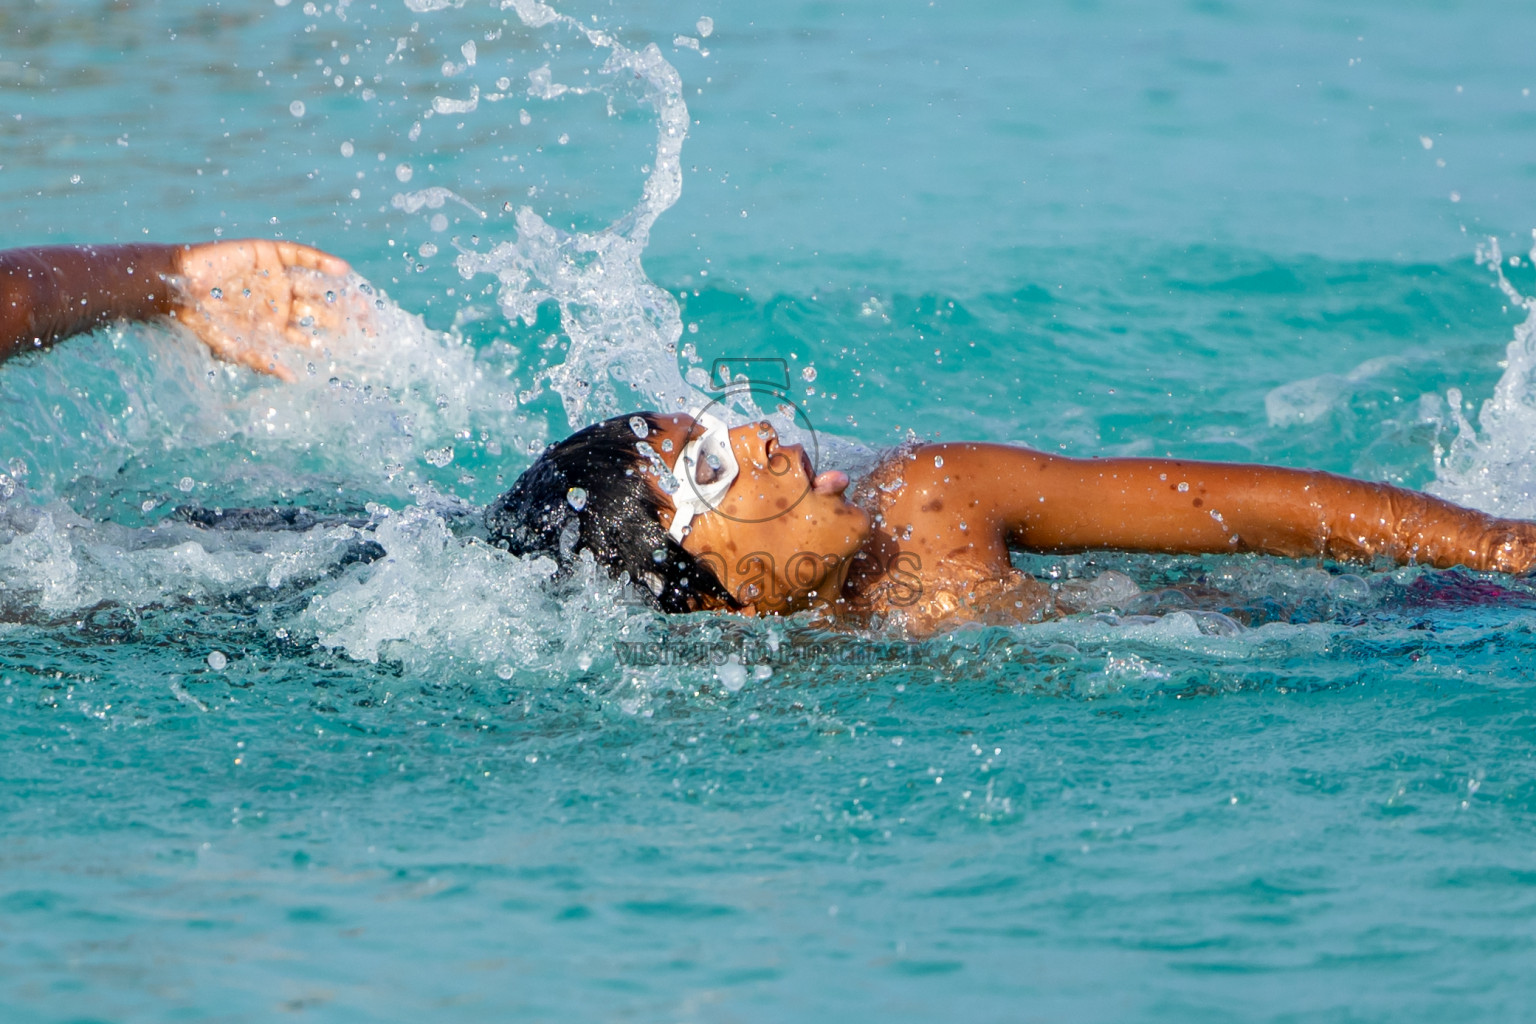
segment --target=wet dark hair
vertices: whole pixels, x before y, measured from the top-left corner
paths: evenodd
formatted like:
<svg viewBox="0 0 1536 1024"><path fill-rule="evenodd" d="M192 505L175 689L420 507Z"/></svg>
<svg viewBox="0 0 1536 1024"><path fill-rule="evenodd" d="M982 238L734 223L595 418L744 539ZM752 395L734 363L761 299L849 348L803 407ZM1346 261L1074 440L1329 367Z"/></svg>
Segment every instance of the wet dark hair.
<svg viewBox="0 0 1536 1024"><path fill-rule="evenodd" d="M651 433L659 428L659 416L644 412L609 419L583 429L549 448L516 480L512 488L487 508L485 519L492 543L518 555L547 555L555 559L563 575L570 571L583 548L616 579L626 572L643 600L665 613L700 611L712 602L730 608L740 607L706 563L689 553L663 529L660 518L664 500L657 491L654 474L631 422L642 419Z"/></svg>

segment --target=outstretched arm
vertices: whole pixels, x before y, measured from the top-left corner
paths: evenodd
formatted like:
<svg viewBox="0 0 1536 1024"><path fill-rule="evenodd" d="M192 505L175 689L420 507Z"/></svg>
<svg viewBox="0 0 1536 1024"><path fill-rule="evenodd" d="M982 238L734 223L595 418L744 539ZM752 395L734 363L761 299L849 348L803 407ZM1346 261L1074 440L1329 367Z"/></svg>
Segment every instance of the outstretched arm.
<svg viewBox="0 0 1536 1024"><path fill-rule="evenodd" d="M275 344L305 344L366 316L366 306L341 294L343 279L350 269L343 260L306 246L265 240L242 240L193 245L50 246L0 252L0 360L121 320L176 319L189 328L220 358L287 379L292 375L275 360Z"/></svg>
<svg viewBox="0 0 1536 1024"><path fill-rule="evenodd" d="M1181 553L1249 551L1293 557L1322 556L1359 562L1377 559L1510 572L1526 571L1536 564L1536 523L1493 517L1415 491L1318 472L1249 465L1154 459L1071 459L1008 446L951 444L930 446L941 451L946 468L930 472L949 476L976 500L995 526L1016 543L1032 549L1065 551L1104 548ZM914 466L932 465L929 458L919 457Z"/></svg>
<svg viewBox="0 0 1536 1024"><path fill-rule="evenodd" d="M115 246L49 246L0 252L0 360L25 351L46 347L58 340L89 331L117 319L144 320L171 314L172 288L167 279L175 273L176 246L139 244Z"/></svg>

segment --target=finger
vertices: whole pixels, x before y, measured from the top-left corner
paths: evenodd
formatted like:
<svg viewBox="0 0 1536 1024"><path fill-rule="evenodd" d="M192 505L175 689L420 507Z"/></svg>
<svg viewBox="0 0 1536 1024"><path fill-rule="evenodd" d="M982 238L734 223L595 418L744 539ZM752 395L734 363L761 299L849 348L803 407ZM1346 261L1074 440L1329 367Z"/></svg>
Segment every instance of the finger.
<svg viewBox="0 0 1536 1024"><path fill-rule="evenodd" d="M273 353L262 349L247 348L239 353L238 362L258 372L275 377L287 383L293 383L296 379L295 375L285 366L278 361Z"/></svg>
<svg viewBox="0 0 1536 1024"><path fill-rule="evenodd" d="M337 333L340 329L340 318L333 307L314 305L304 299L296 299L292 305L287 327L305 332L310 337L323 333Z"/></svg>
<svg viewBox="0 0 1536 1024"><path fill-rule="evenodd" d="M295 324L291 324L282 329L282 335L285 342L292 347L311 349L317 348L320 343L313 327L306 327Z"/></svg>
<svg viewBox="0 0 1536 1024"><path fill-rule="evenodd" d="M313 270L332 276L345 276L351 272L351 267L345 260L315 248L291 242L276 242L279 259L287 266Z"/></svg>
<svg viewBox="0 0 1536 1024"><path fill-rule="evenodd" d="M233 361L238 352L237 343L222 332L217 330L210 324L205 323L192 328L194 336L205 346L213 357L221 361Z"/></svg>
<svg viewBox="0 0 1536 1024"><path fill-rule="evenodd" d="M342 334L352 326L366 334L373 321L371 307L364 296L349 286L338 286L322 277L304 275L294 282L290 320L302 327L303 317L310 317L318 330Z"/></svg>
<svg viewBox="0 0 1536 1024"><path fill-rule="evenodd" d="M295 269L289 275L291 291L295 296L317 301L322 299L328 294L334 297L340 289L339 283L321 272L305 272Z"/></svg>
<svg viewBox="0 0 1536 1024"><path fill-rule="evenodd" d="M316 324L327 329L336 329L341 321L347 298L345 291L338 295L340 284L312 274L293 274L290 319L296 322L307 316L312 318Z"/></svg>

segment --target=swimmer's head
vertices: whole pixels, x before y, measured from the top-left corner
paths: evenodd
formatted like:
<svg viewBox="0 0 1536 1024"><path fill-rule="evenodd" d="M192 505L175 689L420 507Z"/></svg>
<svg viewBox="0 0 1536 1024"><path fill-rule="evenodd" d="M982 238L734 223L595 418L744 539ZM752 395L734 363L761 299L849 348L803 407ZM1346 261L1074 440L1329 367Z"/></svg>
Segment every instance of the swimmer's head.
<svg viewBox="0 0 1536 1024"><path fill-rule="evenodd" d="M518 555L548 555L556 560L562 571L568 570L581 550L587 550L615 579L626 572L644 599L663 612L674 613L738 606L713 571L670 536L662 521L664 510L671 519L672 504L657 487L659 456L648 440L662 429L661 418L650 412L617 417L588 427L548 448L487 511L486 523L493 542Z"/></svg>
<svg viewBox="0 0 1536 1024"><path fill-rule="evenodd" d="M817 473L800 445L783 445L769 422L748 423L729 429L711 417L639 413L598 423L549 448L486 513L492 540L517 554L548 554L565 570L584 548L615 577L627 573L650 604L668 613L725 608L749 614L794 612L837 599L853 558L870 534L870 516L843 497L849 478L838 470Z"/></svg>

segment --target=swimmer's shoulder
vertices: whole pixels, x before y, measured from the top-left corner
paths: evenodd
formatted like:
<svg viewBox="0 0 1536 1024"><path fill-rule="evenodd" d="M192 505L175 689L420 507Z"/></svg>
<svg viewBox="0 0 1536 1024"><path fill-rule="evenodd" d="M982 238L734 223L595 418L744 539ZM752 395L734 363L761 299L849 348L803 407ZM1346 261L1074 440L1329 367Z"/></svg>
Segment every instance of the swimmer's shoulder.
<svg viewBox="0 0 1536 1024"><path fill-rule="evenodd" d="M1001 484L1015 487L1046 468L1055 457L1024 446L986 442L924 442L914 439L884 454L873 469L857 484L852 500L872 513L933 513L945 507L960 509L989 504Z"/></svg>

